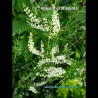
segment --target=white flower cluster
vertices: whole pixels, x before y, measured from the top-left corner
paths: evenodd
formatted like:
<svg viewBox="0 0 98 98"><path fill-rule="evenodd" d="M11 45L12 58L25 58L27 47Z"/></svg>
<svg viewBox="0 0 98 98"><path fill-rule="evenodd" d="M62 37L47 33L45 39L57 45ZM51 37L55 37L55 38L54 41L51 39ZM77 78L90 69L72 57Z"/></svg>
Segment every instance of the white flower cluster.
<svg viewBox="0 0 98 98"><path fill-rule="evenodd" d="M42 41L41 42L41 51L38 51L34 46L33 34L30 32L30 34L28 42L28 47L30 52L34 54L38 55L42 57L42 60L44 58L44 54L45 50L44 49L44 45ZM42 61L41 60L41 62L42 62Z"/></svg>
<svg viewBox="0 0 98 98"><path fill-rule="evenodd" d="M39 61L37 66L41 66L46 63L50 63L50 59L48 58L44 58L46 59L43 59Z"/></svg>
<svg viewBox="0 0 98 98"><path fill-rule="evenodd" d="M80 74L80 77L84 72L85 70L86 72L85 68L81 67L80 67L76 69ZM84 80L84 83L82 78L79 78L78 86L79 85L80 86L84 86L82 85L86 86L86 82Z"/></svg>
<svg viewBox="0 0 98 98"><path fill-rule="evenodd" d="M24 11L25 11L28 17L28 21L29 25L31 25L33 28L38 29L44 31L49 31L48 21L47 18L44 17L43 19L39 18L38 18L32 13L31 13L30 9L23 4Z"/></svg>
<svg viewBox="0 0 98 98"><path fill-rule="evenodd" d="M40 51L36 50L34 47L34 41L32 37L33 36L31 32L30 33L28 44L28 47L30 52L36 54L36 55L40 55Z"/></svg>
<svg viewBox="0 0 98 98"><path fill-rule="evenodd" d="M41 17L37 18L33 13L31 13L30 9L23 4L23 6L24 10L28 17L28 22L30 26L36 29L42 30L43 31L47 31L47 33L50 29L49 23L47 19L48 18L43 17L45 18L39 18ZM58 34L58 33L60 30L60 23L58 14L56 10L55 11L55 7L56 6L52 5L54 9L53 8L52 21L52 33L51 33L53 36Z"/></svg>
<svg viewBox="0 0 98 98"><path fill-rule="evenodd" d="M59 64L68 63L66 64L71 65L71 62L66 59L66 55L64 55L54 56L55 53L59 52L59 49L57 44L56 46L52 48L50 53L52 56L52 58L44 58L44 54L45 50L44 49L44 45L42 41L41 42L41 51L38 51L34 46L34 42L32 33L30 31L30 34L28 44L29 51L34 54L38 55L42 57L42 61L41 59L38 63L38 66L40 66L46 63L50 63Z"/></svg>
<svg viewBox="0 0 98 98"><path fill-rule="evenodd" d="M44 55L45 50L44 49L44 45L42 41L41 42L41 51L38 51L34 46L34 41L32 36L33 36L31 32L30 33L28 44L29 51L34 54L38 55L42 57L42 60L39 61L37 66L41 66L46 63L50 63L59 64L67 63L65 64L71 65L71 62L68 60L67 60L65 55L54 56L55 53L59 52L59 49L57 44L56 46L52 48L50 54L53 56L50 58L45 58Z"/></svg>
<svg viewBox="0 0 98 98"><path fill-rule="evenodd" d="M78 84L79 86L83 86L83 82L81 81L79 81Z"/></svg>
<svg viewBox="0 0 98 98"><path fill-rule="evenodd" d="M59 64L68 63L66 64L71 65L71 62L66 59L66 55L53 56L56 55L54 54L59 52L59 48L57 44L55 47L53 47L50 53L52 55L51 62L55 64Z"/></svg>
<svg viewBox="0 0 98 98"><path fill-rule="evenodd" d="M52 48L50 53L53 59L55 53L59 52L59 48L57 44L56 46Z"/></svg>
<svg viewBox="0 0 98 98"><path fill-rule="evenodd" d="M65 55L58 55L60 56L56 56L53 58L46 58L39 61L37 66L41 66L46 63L61 64L66 63L66 64L71 65L71 61L67 60Z"/></svg>
<svg viewBox="0 0 98 98"><path fill-rule="evenodd" d="M43 41L41 41L41 56L43 60L44 58L44 51L45 53Z"/></svg>
<svg viewBox="0 0 98 98"><path fill-rule="evenodd" d="M67 60L65 55L61 55L57 56L51 59L51 62L55 64L60 64L67 63L65 64L71 65L71 61Z"/></svg>
<svg viewBox="0 0 98 98"><path fill-rule="evenodd" d="M32 86L31 87L30 85L29 90L36 94L37 93L39 92Z"/></svg>
<svg viewBox="0 0 98 98"><path fill-rule="evenodd" d="M62 74L66 73L66 71L60 67L55 68L57 67L50 67L46 69L45 70L47 74L48 79L49 78L54 77L61 77Z"/></svg>
<svg viewBox="0 0 98 98"><path fill-rule="evenodd" d="M36 75L39 76L46 78L47 76L48 79L54 77L59 77L57 78L62 77L62 75L66 73L66 71L60 67L44 67L43 71L46 73L43 73L37 72ZM47 79L46 81L43 81L39 83L35 83L35 87L36 85L38 87L43 85L47 83Z"/></svg>
<svg viewBox="0 0 98 98"><path fill-rule="evenodd" d="M60 23L58 14L56 10L55 11L55 6L53 5L54 8L52 18L53 31L53 35L57 35L60 30Z"/></svg>
<svg viewBox="0 0 98 98"><path fill-rule="evenodd" d="M41 86L47 83L47 81L42 81L44 82L36 83L37 88L38 87Z"/></svg>
<svg viewBox="0 0 98 98"><path fill-rule="evenodd" d="M61 64L65 63L69 65L71 65L71 61L70 61L66 59L66 55L62 55L56 56L54 58L54 54L57 52L53 50L56 48L53 47L51 54L52 52L52 58L44 58L43 52L44 54L44 49L41 47L41 52L35 49L34 46L33 40L29 39L29 44L28 45L30 52L31 52L42 57L42 61L41 59L38 63L38 66L42 66L43 64L48 63ZM43 42L42 45L41 46L43 46ZM57 49L57 51L58 51L58 50Z"/></svg>
<svg viewBox="0 0 98 98"><path fill-rule="evenodd" d="M79 78L79 80L78 85L81 86L86 86L86 81L82 81L84 80L81 78Z"/></svg>

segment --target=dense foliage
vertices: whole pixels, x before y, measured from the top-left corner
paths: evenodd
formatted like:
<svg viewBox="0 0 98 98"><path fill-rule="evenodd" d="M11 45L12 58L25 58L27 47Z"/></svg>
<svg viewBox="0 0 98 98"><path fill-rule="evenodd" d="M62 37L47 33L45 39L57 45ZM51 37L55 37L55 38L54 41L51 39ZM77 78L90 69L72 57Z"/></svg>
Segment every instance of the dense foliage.
<svg viewBox="0 0 98 98"><path fill-rule="evenodd" d="M86 13L85 8L86 10L86 1L84 0L12 0L12 54L12 80L13 98L86 98L86 31L86 22L85 17ZM55 88L45 88L45 86L55 86ZM54 9L50 10L45 10L45 7L48 8L52 7ZM75 10L74 10L67 7L74 7L79 8ZM61 9L57 10L57 7ZM66 7L66 9L63 9L63 7Z"/></svg>

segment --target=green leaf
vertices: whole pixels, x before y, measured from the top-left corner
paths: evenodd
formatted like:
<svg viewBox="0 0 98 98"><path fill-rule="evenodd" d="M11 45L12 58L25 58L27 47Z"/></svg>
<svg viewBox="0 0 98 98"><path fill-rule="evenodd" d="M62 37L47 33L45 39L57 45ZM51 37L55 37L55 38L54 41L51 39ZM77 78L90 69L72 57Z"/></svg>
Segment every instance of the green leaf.
<svg viewBox="0 0 98 98"><path fill-rule="evenodd" d="M12 9L15 4L15 0L12 0Z"/></svg>
<svg viewBox="0 0 98 98"><path fill-rule="evenodd" d="M15 36L16 34L23 33L23 32L28 30L30 26L29 25L26 21L20 20L13 20L12 23L12 36Z"/></svg>
<svg viewBox="0 0 98 98"><path fill-rule="evenodd" d="M67 98L69 92L69 88L64 89L60 88L57 89L58 95L57 93L57 98Z"/></svg>
<svg viewBox="0 0 98 98"><path fill-rule="evenodd" d="M79 4L78 5L78 0L72 0L72 6L78 6Z"/></svg>
<svg viewBox="0 0 98 98"><path fill-rule="evenodd" d="M84 46L82 46L81 49L81 55L86 51L86 47Z"/></svg>
<svg viewBox="0 0 98 98"><path fill-rule="evenodd" d="M86 40L84 40L83 43L83 45L86 45Z"/></svg>
<svg viewBox="0 0 98 98"><path fill-rule="evenodd" d="M22 4L23 2L26 6L30 7L31 5L30 1L28 0L17 0L17 6L19 7L20 11L20 12L24 12L23 6Z"/></svg>
<svg viewBox="0 0 98 98"><path fill-rule="evenodd" d="M78 51L76 51L75 56L76 59L80 59L80 55Z"/></svg>
<svg viewBox="0 0 98 98"><path fill-rule="evenodd" d="M17 0L17 5L19 8L22 13L23 11L23 7L22 3L24 3L20 0Z"/></svg>

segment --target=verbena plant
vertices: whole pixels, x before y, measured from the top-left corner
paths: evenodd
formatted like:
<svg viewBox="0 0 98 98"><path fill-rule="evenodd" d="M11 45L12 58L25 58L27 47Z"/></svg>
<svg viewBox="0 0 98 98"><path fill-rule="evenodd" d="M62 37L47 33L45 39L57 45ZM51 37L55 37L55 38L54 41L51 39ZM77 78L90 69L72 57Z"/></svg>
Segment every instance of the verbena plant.
<svg viewBox="0 0 98 98"><path fill-rule="evenodd" d="M85 46L86 48L85 19L85 0L80 1L68 0L50 0L46 1L40 0L39 1L35 0L12 0L12 4L13 28L12 37L13 37L12 46L12 65L13 63L12 70L12 78L13 98L27 98L31 96L33 98L70 98L85 98L86 94L85 92L86 88L86 60L85 55L86 57L86 51ZM61 86L78 86L78 88L68 88L64 89L60 88L54 89L48 89L44 88L45 85L56 86L54 85ZM57 10L55 9L59 6L73 6L78 7L78 10ZM53 9L51 10L47 10L43 9L42 11L41 7L50 7Z"/></svg>

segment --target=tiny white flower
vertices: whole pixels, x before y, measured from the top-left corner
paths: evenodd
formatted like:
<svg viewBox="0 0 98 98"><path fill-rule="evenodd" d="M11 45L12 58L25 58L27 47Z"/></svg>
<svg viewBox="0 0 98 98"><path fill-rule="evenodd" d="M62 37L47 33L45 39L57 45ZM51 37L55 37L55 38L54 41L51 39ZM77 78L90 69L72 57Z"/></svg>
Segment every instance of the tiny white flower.
<svg viewBox="0 0 98 98"><path fill-rule="evenodd" d="M58 34L58 33L60 30L60 23L57 11L55 10L53 10L52 20L53 30L53 36ZM54 6L54 5L53 4L53 6Z"/></svg>
<svg viewBox="0 0 98 98"><path fill-rule="evenodd" d="M79 86L83 86L83 85L82 81L80 81L78 82Z"/></svg>
<svg viewBox="0 0 98 98"><path fill-rule="evenodd" d="M33 13L29 14L31 15L28 15L31 19L34 18L33 15Z"/></svg>

